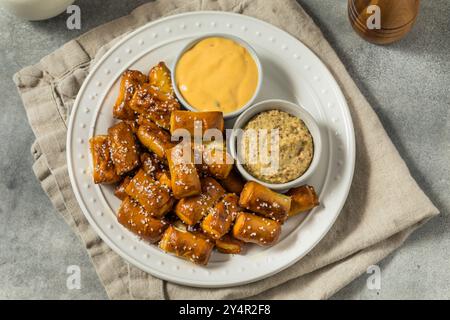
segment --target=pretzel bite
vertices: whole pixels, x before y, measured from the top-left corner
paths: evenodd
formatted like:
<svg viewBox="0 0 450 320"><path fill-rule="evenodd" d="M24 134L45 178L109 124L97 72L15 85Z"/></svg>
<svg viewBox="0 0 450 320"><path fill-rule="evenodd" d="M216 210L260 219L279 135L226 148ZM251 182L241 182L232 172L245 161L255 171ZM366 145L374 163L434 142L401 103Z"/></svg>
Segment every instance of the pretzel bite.
<svg viewBox="0 0 450 320"><path fill-rule="evenodd" d="M304 185L290 190L286 193L291 197L291 207L289 212L289 216L291 217L303 212L308 211L319 205L318 197L313 187L308 185Z"/></svg>
<svg viewBox="0 0 450 320"><path fill-rule="evenodd" d="M109 137L105 135L98 135L90 139L90 150L92 155L93 163L93 175L94 183L99 184L101 183L110 184L118 182L120 180L120 176L116 174L115 168L111 158L110 145Z"/></svg>
<svg viewBox="0 0 450 320"><path fill-rule="evenodd" d="M172 112L170 119L170 131L173 135L177 129L184 129L188 131L193 138L197 134L203 135L207 129L216 129L220 132L224 132L224 121L222 112L197 112L177 110Z"/></svg>
<svg viewBox="0 0 450 320"><path fill-rule="evenodd" d="M173 98L162 100L158 89L149 83L145 83L135 93L129 104L131 109L140 114L143 114L146 118L151 120L159 126L165 129L169 129L170 125L170 117L172 112L180 109L180 105L177 100Z"/></svg>
<svg viewBox="0 0 450 320"><path fill-rule="evenodd" d="M207 213L210 208L208 205L208 198L201 195L197 196L186 198L181 199L175 206L175 212L178 217L187 225L193 226L197 224ZM196 198L194 199L190 198Z"/></svg>
<svg viewBox="0 0 450 320"><path fill-rule="evenodd" d="M135 133L136 135L139 126L138 125L137 121L135 120L124 120L122 121L129 125L134 135Z"/></svg>
<svg viewBox="0 0 450 320"><path fill-rule="evenodd" d="M240 194L244 187L244 181L238 172L234 169L232 170L231 170L228 176L224 179L219 180L219 183L229 192L237 194Z"/></svg>
<svg viewBox="0 0 450 320"><path fill-rule="evenodd" d="M234 238L227 234L220 239L216 240L215 244L218 251L225 254L238 254L242 251L244 244L243 242Z"/></svg>
<svg viewBox="0 0 450 320"><path fill-rule="evenodd" d="M208 177L201 180L202 194L190 197L181 199L175 206L175 212L178 217L187 225L192 226L198 223L203 217L207 215L209 210L211 210L215 203L225 194L225 190L221 186L215 179Z"/></svg>
<svg viewBox="0 0 450 320"><path fill-rule="evenodd" d="M148 126L155 129L161 128L158 125L145 115L144 114L140 114L137 118L136 122L138 126Z"/></svg>
<svg viewBox="0 0 450 320"><path fill-rule="evenodd" d="M170 224L172 225L172 226L177 229L181 231L188 231L188 226L187 226L180 220L176 220Z"/></svg>
<svg viewBox="0 0 450 320"><path fill-rule="evenodd" d="M169 172L161 171L156 173L156 177L160 184L165 186L171 190L171 179L169 174L167 173Z"/></svg>
<svg viewBox="0 0 450 320"><path fill-rule="evenodd" d="M135 112L130 108L129 103L137 89L144 83L147 82L147 76L138 71L134 70L126 70L122 75L119 92L117 99L113 108L113 116L118 119L125 120L133 120L135 116Z"/></svg>
<svg viewBox="0 0 450 320"><path fill-rule="evenodd" d="M142 153L140 158L141 158L142 169L148 174L153 177L156 177L156 173L157 174L161 172L169 172L169 167L167 167L167 161L168 160L159 158L156 154L152 152L152 153L151 153L146 152Z"/></svg>
<svg viewBox="0 0 450 320"><path fill-rule="evenodd" d="M171 141L171 137L169 133L159 128L157 129L144 125L139 127L137 134L138 139L142 144L161 158L165 158L167 150L171 149L175 145Z"/></svg>
<svg viewBox="0 0 450 320"><path fill-rule="evenodd" d="M221 201L215 205L214 209L210 211L206 218L202 221L201 226L204 232L214 239L219 239L229 232L232 223L237 215L241 210L238 203L240 198L234 194L227 194Z"/></svg>
<svg viewBox="0 0 450 320"><path fill-rule="evenodd" d="M170 224L176 228L182 231L187 231L192 233L196 235L199 235L204 238L208 238L210 241L212 240L205 236L205 234L199 232L198 225L194 226L190 226L185 224L180 220L179 220L177 216L175 214L175 220L172 220L172 222Z"/></svg>
<svg viewBox="0 0 450 320"><path fill-rule="evenodd" d="M171 225L164 233L162 238L159 244L160 248L166 252L174 254L179 257L201 265L207 265L214 246L213 242L206 238L190 232L177 229Z"/></svg>
<svg viewBox="0 0 450 320"><path fill-rule="evenodd" d="M240 195L240 205L244 208L280 222L284 222L287 218L291 205L291 199L290 197L273 191L256 182L251 181L246 183Z"/></svg>
<svg viewBox="0 0 450 320"><path fill-rule="evenodd" d="M171 76L171 72L167 67L164 62L160 62L150 70L149 75L149 83L157 89L159 99L164 101L165 100L172 99L174 96L174 91L172 85Z"/></svg>
<svg viewBox="0 0 450 320"><path fill-rule="evenodd" d="M221 185L214 178L210 177L206 177L201 180L202 188L202 192L203 194L207 194L211 199L213 203L215 203L221 199L225 194L225 191Z"/></svg>
<svg viewBox="0 0 450 320"><path fill-rule="evenodd" d="M202 144L202 163L200 167L202 171L218 179L226 179L232 170L234 161L232 157L228 154L226 150L226 146L221 142L217 142L213 141L213 142Z"/></svg>
<svg viewBox="0 0 450 320"><path fill-rule="evenodd" d="M245 213L243 212L238 215L232 230L232 233L235 238L240 240L244 242L254 243L261 246L268 246L274 244L278 239L280 235L281 231L281 224L271 219L264 218L250 213Z"/></svg>
<svg viewBox="0 0 450 320"><path fill-rule="evenodd" d="M184 156L183 153L183 149L187 149L180 144L166 152L172 183L172 190L175 198L179 199L200 194L201 192L201 186L200 179L193 161L192 154ZM192 152L190 148L188 152Z"/></svg>
<svg viewBox="0 0 450 320"><path fill-rule="evenodd" d="M166 221L153 218L144 208L135 201L129 197L126 197L120 206L117 217L119 223L143 239L153 243L160 240L164 231L168 225Z"/></svg>
<svg viewBox="0 0 450 320"><path fill-rule="evenodd" d="M114 195L121 200L123 200L128 196L125 190L126 190L126 188L131 181L132 178L130 176L126 176L118 185L117 184L114 190Z"/></svg>
<svg viewBox="0 0 450 320"><path fill-rule="evenodd" d="M170 211L174 203L174 199L170 196L170 190L167 186L163 185L158 181L153 180L142 168L132 179L126 189L126 193L140 204L148 212L150 216L160 219L168 212Z"/></svg>
<svg viewBox="0 0 450 320"><path fill-rule="evenodd" d="M108 129L109 138L111 142L111 154L112 160L115 166L116 172L118 175L122 175L135 169L140 163L139 158L138 146L132 130L129 125L124 122L121 122Z"/></svg>

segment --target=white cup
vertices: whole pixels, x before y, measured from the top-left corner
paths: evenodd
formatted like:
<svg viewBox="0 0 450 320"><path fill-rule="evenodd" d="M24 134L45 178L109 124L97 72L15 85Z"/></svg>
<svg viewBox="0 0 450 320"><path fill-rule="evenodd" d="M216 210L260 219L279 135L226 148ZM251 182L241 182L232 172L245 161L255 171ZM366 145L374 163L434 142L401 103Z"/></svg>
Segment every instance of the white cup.
<svg viewBox="0 0 450 320"><path fill-rule="evenodd" d="M13 14L23 19L32 21L48 19L58 15L66 10L68 6L72 4L76 0L0 0L0 4L6 9Z"/></svg>
<svg viewBox="0 0 450 320"><path fill-rule="evenodd" d="M292 188L300 186L306 183L307 179L313 174L318 166L322 152L322 139L320 127L312 115L305 109L301 106L288 101L277 99L273 99L269 100L265 100L251 106L240 115L234 124L233 131L230 137L230 150L231 154L236 161L236 166L238 170L245 179L249 181L255 181L275 191L281 192L285 192ZM247 171L239 160L241 159L238 153L238 129L243 129L250 120L260 113L265 111L274 110L274 109L286 112L301 119L306 125L312 136L314 144L314 153L312 161L308 169L299 177L289 182L277 184L275 183L268 183L254 177Z"/></svg>
<svg viewBox="0 0 450 320"><path fill-rule="evenodd" d="M262 65L258 56L256 52L247 42L240 38L236 36L228 34L218 33L210 33L205 35L198 37L188 43L178 54L174 62L172 69L172 84L176 95L181 104L185 107L191 111L198 112L198 111L195 107L190 105L184 98L180 91L176 82L176 67L179 61L184 54L199 42L207 38L213 37L217 37L229 39L239 44L247 50L252 57L257 67L258 71L258 82L257 87L254 93L252 98L243 106L237 110L224 115L224 119L226 120L235 118L245 110L253 104L259 93L262 86L263 76L263 70Z"/></svg>

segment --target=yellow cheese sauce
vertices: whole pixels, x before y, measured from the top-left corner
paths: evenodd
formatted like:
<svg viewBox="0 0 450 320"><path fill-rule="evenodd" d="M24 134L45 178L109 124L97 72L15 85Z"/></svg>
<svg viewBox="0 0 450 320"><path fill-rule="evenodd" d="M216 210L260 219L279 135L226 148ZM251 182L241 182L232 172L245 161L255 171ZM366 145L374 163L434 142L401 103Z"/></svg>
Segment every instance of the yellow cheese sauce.
<svg viewBox="0 0 450 320"><path fill-rule="evenodd" d="M226 114L238 110L246 104L253 96L257 88L259 75L257 66L253 58L246 48L234 41L226 38L218 37L210 37L200 41L189 50L182 55L176 66L176 84L184 99L193 107L200 111L220 111Z"/></svg>

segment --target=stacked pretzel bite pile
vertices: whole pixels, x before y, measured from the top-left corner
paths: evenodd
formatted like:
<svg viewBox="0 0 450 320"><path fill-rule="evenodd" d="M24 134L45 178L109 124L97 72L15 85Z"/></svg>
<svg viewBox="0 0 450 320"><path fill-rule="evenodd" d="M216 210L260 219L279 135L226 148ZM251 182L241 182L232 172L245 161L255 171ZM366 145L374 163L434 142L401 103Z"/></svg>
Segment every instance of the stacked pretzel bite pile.
<svg viewBox="0 0 450 320"><path fill-rule="evenodd" d="M225 254L238 254L242 252L244 243L252 243L262 246L270 246L278 240L282 225L289 217L311 209L318 205L318 199L313 187L303 186L290 190L286 195L275 192L255 182L244 182L235 169L233 162L222 142L202 142L199 148L186 148L186 141L175 141L174 134L179 129L185 130L192 137L199 135L196 124L201 123L200 135L210 128L224 133L224 120L221 112L194 112L181 110L171 84L170 72L163 61L151 69L148 76L136 70L127 70L122 75L119 95L113 109L113 116L121 121L108 129L107 135L99 135L91 138L90 145L93 162L93 177L96 184L115 184L115 196L123 200L116 216L119 223L146 241L157 244L164 251L199 264L206 265L214 248ZM200 156L202 161L193 161Z"/></svg>

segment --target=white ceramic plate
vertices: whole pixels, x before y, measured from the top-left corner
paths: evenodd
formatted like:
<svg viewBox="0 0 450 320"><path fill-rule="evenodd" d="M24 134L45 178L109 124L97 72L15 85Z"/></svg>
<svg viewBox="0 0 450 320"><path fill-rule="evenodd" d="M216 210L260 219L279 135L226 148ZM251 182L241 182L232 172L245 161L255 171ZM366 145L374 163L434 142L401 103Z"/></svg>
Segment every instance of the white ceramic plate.
<svg viewBox="0 0 450 320"><path fill-rule="evenodd" d="M355 161L355 146L353 125L346 101L334 78L321 61L303 44L285 32L267 23L242 15L219 12L194 12L168 17L148 24L127 36L111 49L95 66L81 88L71 114L67 139L68 170L75 195L86 217L99 236L116 252L135 266L160 278L181 284L200 287L223 287L239 285L263 279L288 267L303 257L319 242L332 226L344 204L351 184ZM285 99L300 104L314 116L322 131L323 141L323 152L317 172L307 181L319 191L321 206L317 208L305 219L301 216L291 219L284 225L281 240L272 247L264 248L248 245L245 254L232 256L214 253L207 267L198 266L162 252L157 247L140 240L117 222L115 214L121 202L114 197L112 187L94 185L91 176L91 160L87 141L94 135L104 134L115 121L112 117L112 107L118 93L118 86L121 73L128 68L140 70L147 73L149 69L160 61L165 61L170 67L178 51L191 39L207 33L228 33L242 38L255 48L261 60L264 70L263 87L257 101L274 98Z"/></svg>

